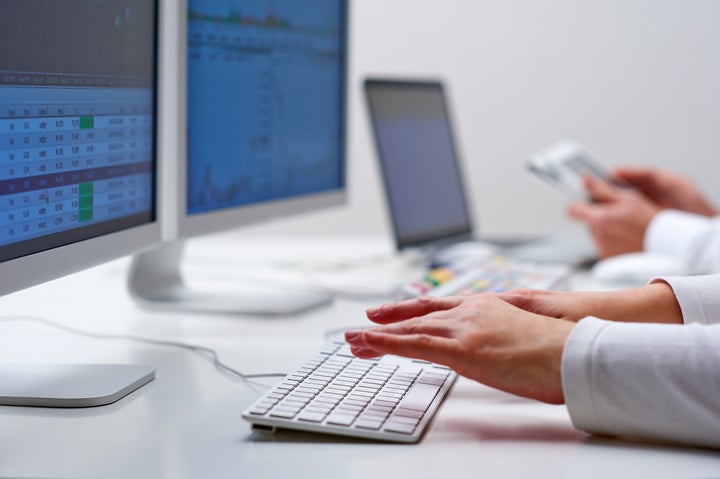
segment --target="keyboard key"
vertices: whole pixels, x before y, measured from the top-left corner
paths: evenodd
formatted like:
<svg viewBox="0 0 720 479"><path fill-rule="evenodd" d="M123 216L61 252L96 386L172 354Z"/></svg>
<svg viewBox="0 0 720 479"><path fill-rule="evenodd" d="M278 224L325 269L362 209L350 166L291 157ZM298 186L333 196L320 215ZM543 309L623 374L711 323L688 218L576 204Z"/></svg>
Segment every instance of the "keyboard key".
<svg viewBox="0 0 720 479"><path fill-rule="evenodd" d="M440 388L438 385L422 384L415 384L402 399L398 407L404 409L414 410L424 412L432 402Z"/></svg>
<svg viewBox="0 0 720 479"><path fill-rule="evenodd" d="M372 429L377 430L382 426L383 422L382 420L359 419L355 422L355 427L366 429Z"/></svg>
<svg viewBox="0 0 720 479"><path fill-rule="evenodd" d="M332 413L326 421L329 424L345 426L351 425L355 420L356 416L352 415L336 413Z"/></svg>
<svg viewBox="0 0 720 479"><path fill-rule="evenodd" d="M298 415L298 420L310 422L322 422L324 418L325 418L327 414L317 412L305 411Z"/></svg>
<svg viewBox="0 0 720 479"><path fill-rule="evenodd" d="M282 418L286 418L290 419L295 417L296 416L298 412L297 410L275 409L270 413L270 416L275 417Z"/></svg>
<svg viewBox="0 0 720 479"><path fill-rule="evenodd" d="M400 416L404 416L414 418L421 418L424 414L424 412L410 409L401 408L397 408L394 410L394 414Z"/></svg>
<svg viewBox="0 0 720 479"><path fill-rule="evenodd" d="M416 426L409 424L398 423L389 421L385 425L383 429L385 431L401 433L406 434L411 434L415 431Z"/></svg>
<svg viewBox="0 0 720 479"><path fill-rule="evenodd" d="M408 424L414 426L415 426L419 423L420 419L412 417L396 415L392 415L388 420L388 424L389 423Z"/></svg>

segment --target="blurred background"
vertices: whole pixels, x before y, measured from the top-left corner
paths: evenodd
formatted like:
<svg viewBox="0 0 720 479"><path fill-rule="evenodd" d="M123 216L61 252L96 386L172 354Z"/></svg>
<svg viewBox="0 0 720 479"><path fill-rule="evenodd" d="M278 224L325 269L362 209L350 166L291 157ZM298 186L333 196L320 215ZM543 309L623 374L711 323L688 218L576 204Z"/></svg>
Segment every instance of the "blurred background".
<svg viewBox="0 0 720 479"><path fill-rule="evenodd" d="M621 164L649 165L686 172L716 204L720 204L720 6L717 0L356 0L351 2L351 50L349 81L349 201L345 207L289 218L244 229L241 234L307 234L391 236L361 83L366 76L441 78L447 83L456 134L476 222L480 233L493 235L551 232L574 226L565 216L566 199L526 171L527 157L557 140L571 138L585 144L600 160L611 166Z"/></svg>

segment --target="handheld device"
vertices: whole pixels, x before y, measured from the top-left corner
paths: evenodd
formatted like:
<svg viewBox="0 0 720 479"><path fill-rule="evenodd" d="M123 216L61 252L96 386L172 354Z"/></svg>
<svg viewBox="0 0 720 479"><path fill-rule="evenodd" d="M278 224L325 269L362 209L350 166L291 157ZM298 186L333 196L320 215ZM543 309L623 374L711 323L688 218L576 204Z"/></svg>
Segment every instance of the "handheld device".
<svg viewBox="0 0 720 479"><path fill-rule="evenodd" d="M533 155L528 165L528 169L540 178L570 198L576 200L590 200L586 191L583 181L584 177L590 175L604 180L621 187L632 187L626 181L614 174L607 166L602 163L583 146L573 141L561 141Z"/></svg>

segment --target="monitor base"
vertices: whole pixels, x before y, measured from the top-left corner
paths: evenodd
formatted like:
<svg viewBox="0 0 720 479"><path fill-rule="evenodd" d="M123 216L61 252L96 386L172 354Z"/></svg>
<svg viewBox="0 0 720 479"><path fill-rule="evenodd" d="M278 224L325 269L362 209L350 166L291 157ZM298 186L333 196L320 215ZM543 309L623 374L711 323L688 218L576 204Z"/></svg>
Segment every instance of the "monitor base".
<svg viewBox="0 0 720 479"><path fill-rule="evenodd" d="M220 292L190 288L184 283L180 270L184 243L177 241L164 244L154 249L136 255L133 259L128 279L128 287L135 300L143 306L148 308L180 311L231 314L266 315L286 315L295 314L330 303L333 299L333 295L325 291L304 289L270 288L257 285L238 284L237 290L230 292Z"/></svg>
<svg viewBox="0 0 720 479"><path fill-rule="evenodd" d="M155 371L151 367L139 365L95 364L70 364L64 365L46 364L1 364L0 369L0 405L64 408L77 408L101 406L113 403L154 379Z"/></svg>

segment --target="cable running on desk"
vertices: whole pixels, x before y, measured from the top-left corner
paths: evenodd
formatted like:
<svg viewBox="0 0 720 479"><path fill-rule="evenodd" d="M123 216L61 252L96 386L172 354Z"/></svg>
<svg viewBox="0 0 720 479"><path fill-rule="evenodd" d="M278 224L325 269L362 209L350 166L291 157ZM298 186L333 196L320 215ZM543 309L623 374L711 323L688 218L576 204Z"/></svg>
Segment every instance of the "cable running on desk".
<svg viewBox="0 0 720 479"><path fill-rule="evenodd" d="M248 382L252 382L253 379L285 377L285 373L269 373L247 374L241 372L220 361L217 351L209 347L179 342L155 339L132 335L122 334L101 333L83 330L68 326L43 318L31 316L6 316L0 317L0 321L25 321L37 323L56 328L63 331L82 336L98 339L118 339L147 344L173 347L191 351L211 360L215 368L220 372L226 376Z"/></svg>

